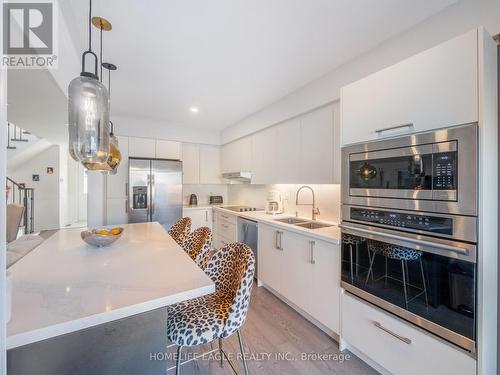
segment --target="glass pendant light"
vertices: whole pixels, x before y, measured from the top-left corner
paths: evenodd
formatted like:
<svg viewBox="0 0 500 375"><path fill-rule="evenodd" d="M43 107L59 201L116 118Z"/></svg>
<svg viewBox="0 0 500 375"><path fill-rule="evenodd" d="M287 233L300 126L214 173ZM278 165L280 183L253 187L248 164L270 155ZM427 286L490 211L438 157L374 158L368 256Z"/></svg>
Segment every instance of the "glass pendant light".
<svg viewBox="0 0 500 375"><path fill-rule="evenodd" d="M110 121L110 126L111 130L110 135L110 153L108 158L107 163L110 168L109 174L114 175L117 173L118 167L121 161L121 153L119 149L118 139L114 134L114 125L112 121ZM102 63L101 66L108 70L108 91L111 99L111 72L117 70L117 66L111 63Z"/></svg>
<svg viewBox="0 0 500 375"><path fill-rule="evenodd" d="M73 159L80 162L87 168L96 163L103 163L108 159L110 146L109 129L109 96L108 91L104 85L98 80L98 60L96 54L92 51L91 40L91 23L92 1L90 0L89 13L89 49L82 54L82 71L80 75L71 81L68 90L68 100L69 127L68 131L69 139L69 152ZM87 72L85 69L85 60L88 54L94 57L94 73Z"/></svg>

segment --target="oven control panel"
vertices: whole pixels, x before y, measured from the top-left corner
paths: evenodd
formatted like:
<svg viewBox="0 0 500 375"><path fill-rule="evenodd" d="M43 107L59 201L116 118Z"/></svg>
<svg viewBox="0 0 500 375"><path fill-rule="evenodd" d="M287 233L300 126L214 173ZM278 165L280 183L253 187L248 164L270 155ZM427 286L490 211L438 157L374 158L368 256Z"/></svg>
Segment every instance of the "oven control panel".
<svg viewBox="0 0 500 375"><path fill-rule="evenodd" d="M418 215L391 211L375 210L373 209L350 207L350 218L353 220L364 222L405 229L410 229L434 233L453 235L453 222L451 218L425 215Z"/></svg>

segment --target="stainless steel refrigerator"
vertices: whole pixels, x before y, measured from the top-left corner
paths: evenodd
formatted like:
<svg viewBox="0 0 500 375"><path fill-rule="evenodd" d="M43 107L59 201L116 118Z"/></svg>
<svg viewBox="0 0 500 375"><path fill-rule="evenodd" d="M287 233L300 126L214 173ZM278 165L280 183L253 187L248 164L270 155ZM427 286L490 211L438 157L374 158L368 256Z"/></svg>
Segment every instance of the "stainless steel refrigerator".
<svg viewBox="0 0 500 375"><path fill-rule="evenodd" d="M182 217L182 161L154 159L134 158L129 158L129 223L150 222L157 221L168 229L179 219Z"/></svg>

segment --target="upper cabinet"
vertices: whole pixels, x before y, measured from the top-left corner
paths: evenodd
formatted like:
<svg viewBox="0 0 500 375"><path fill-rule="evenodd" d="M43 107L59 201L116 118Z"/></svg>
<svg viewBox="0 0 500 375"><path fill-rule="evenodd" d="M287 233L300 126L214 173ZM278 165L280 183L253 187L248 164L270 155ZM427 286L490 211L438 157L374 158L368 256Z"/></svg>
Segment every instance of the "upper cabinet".
<svg viewBox="0 0 500 375"><path fill-rule="evenodd" d="M155 139L134 137L129 137L129 156L133 157L156 158L156 143Z"/></svg>
<svg viewBox="0 0 500 375"><path fill-rule="evenodd" d="M222 184L221 173L221 150L219 146L203 145L199 145L199 178L200 184Z"/></svg>
<svg viewBox="0 0 500 375"><path fill-rule="evenodd" d="M468 33L405 60L399 63L346 86L341 91L342 123L342 145L367 141L390 136L458 125L478 121L478 37L477 30Z"/></svg>
<svg viewBox="0 0 500 375"><path fill-rule="evenodd" d="M182 151L181 143L176 141L160 140L156 140L156 158L161 159L181 160Z"/></svg>
<svg viewBox="0 0 500 375"><path fill-rule="evenodd" d="M199 145L190 143L184 143L182 147L182 153L183 175L183 184L199 184L200 182L199 176L200 166L200 162Z"/></svg>
<svg viewBox="0 0 500 375"><path fill-rule="evenodd" d="M246 171L244 172L252 171L252 140L250 136L248 136L226 144L222 148L222 173L231 172Z"/></svg>
<svg viewBox="0 0 500 375"><path fill-rule="evenodd" d="M277 184L314 183L318 184L339 183L335 169L340 166L340 161L334 157L334 142L339 143L339 139L334 137L334 130L336 125L334 121L334 105L329 105L263 130L252 135L252 183L259 184Z"/></svg>

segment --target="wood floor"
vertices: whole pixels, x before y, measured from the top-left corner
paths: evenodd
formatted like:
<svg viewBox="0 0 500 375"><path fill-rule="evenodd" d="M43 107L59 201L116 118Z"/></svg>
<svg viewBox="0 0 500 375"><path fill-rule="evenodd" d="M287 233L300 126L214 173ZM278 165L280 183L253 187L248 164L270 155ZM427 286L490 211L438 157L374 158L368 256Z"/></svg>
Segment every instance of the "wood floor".
<svg viewBox="0 0 500 375"><path fill-rule="evenodd" d="M295 374L299 375L308 374L327 374L350 375L376 374L378 373L348 351L341 353L338 348L338 344L265 289L254 287L252 298L247 320L242 329L243 338L247 355L252 358L247 361L250 374ZM182 366L180 374L187 375L210 374L234 374L226 361L221 369L218 353L203 359L198 359ZM234 335L223 342L223 349L234 358L234 363L238 372L244 374L242 363L239 356L238 338ZM184 348L187 358L191 358L194 353L204 353L211 349L210 344L191 349ZM303 353L329 355L329 359L303 359ZM175 363L167 356L167 364L170 368ZM167 355L175 352L177 348L173 347L167 350ZM168 375L175 375L175 370L168 371ZM343 361L339 358L334 355L345 356ZM345 360L346 353L351 357Z"/></svg>

